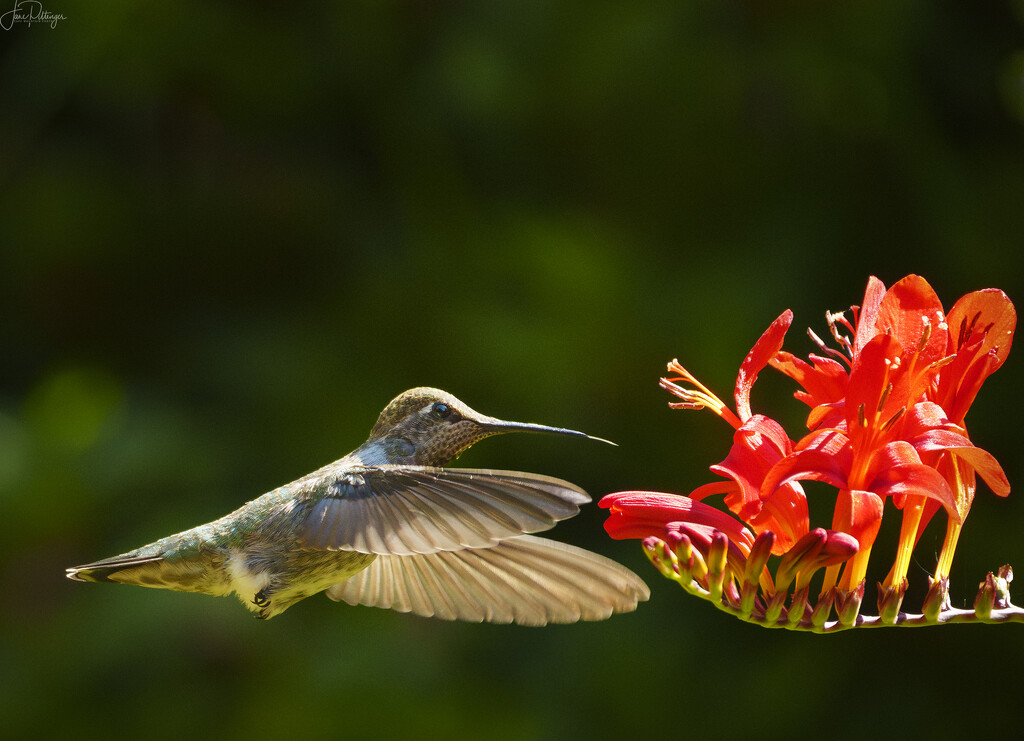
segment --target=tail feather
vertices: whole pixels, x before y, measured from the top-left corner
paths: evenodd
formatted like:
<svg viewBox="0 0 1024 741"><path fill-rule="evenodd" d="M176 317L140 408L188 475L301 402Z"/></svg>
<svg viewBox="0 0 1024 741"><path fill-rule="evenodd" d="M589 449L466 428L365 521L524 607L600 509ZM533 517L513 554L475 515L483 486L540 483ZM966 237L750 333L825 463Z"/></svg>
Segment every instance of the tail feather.
<svg viewBox="0 0 1024 741"><path fill-rule="evenodd" d="M131 583L135 581L125 571L130 569L159 563L164 560L162 556L150 556L146 557L116 557L99 561L93 563L66 569L66 576L70 579L85 582L94 582Z"/></svg>
<svg viewBox="0 0 1024 741"><path fill-rule="evenodd" d="M187 592L196 592L214 595L224 595L231 591L220 570L213 568L208 558L167 558L162 555L143 555L125 554L119 556L67 569L65 574L69 579L86 582L105 582L129 584Z"/></svg>

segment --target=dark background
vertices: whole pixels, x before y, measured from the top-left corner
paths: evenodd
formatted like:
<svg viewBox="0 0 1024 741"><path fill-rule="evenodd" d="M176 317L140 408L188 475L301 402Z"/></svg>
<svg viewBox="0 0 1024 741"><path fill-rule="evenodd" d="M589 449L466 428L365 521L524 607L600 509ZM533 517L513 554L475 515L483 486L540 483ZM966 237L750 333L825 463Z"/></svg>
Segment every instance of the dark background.
<svg viewBox="0 0 1024 741"><path fill-rule="evenodd" d="M656 575L636 544L607 540L596 505L552 533L625 562L647 578L654 595L638 612L601 623L540 629L443 623L311 598L271 622L254 621L235 600L66 581L64 567L112 555L211 519L356 447L390 398L412 385L440 385L487 414L578 428L619 442L618 449L569 438L507 437L481 442L458 465L517 468L569 478L595 495L632 487L684 492L712 478L705 468L726 456L731 430L710 415L669 411L656 379L675 356L727 399L740 361L766 326L786 307L797 313L786 347L801 354L813 349L802 329L826 333L824 311L856 304L871 273L890 284L911 271L926 276L948 307L964 292L996 285L1020 302L1024 190L1024 3L602 2L91 3L43 0L63 22L0 31L0 662L4 734L151 737L599 739L665 737L843 738L1006 732L1020 699L1011 679L1024 659L1024 626L972 626L851 632L826 638L764 630L729 618ZM953 566L953 604L968 604L985 572L1007 562L1024 568L1020 492L1003 501L981 487ZM968 419L974 441L1000 458L1013 485L1020 486L1020 349L985 388ZM799 437L804 410L785 381L765 372L753 402ZM942 523L923 537L909 578L921 586L942 542ZM818 524L829 523L830 491L816 488L811 507ZM881 577L893 558L886 532L873 553Z"/></svg>

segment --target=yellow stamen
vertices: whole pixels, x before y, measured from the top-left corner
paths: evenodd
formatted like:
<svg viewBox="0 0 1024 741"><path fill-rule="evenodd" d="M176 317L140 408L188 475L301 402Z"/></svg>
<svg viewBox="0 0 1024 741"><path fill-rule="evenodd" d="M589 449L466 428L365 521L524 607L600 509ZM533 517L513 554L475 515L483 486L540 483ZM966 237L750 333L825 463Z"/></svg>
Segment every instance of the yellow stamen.
<svg viewBox="0 0 1024 741"><path fill-rule="evenodd" d="M878 402L877 407L877 412L880 413L883 411L886 402L889 396L893 389L893 385L890 381L883 390Z"/></svg>
<svg viewBox="0 0 1024 741"><path fill-rule="evenodd" d="M881 430L883 433L887 431L903 416L906 411L906 407L902 407L896 412L882 425Z"/></svg>
<svg viewBox="0 0 1024 741"><path fill-rule="evenodd" d="M728 408L724 402L698 380L676 360L668 364L669 372L678 375L660 378L660 386L680 398L682 402L669 403L670 408L691 409L708 409L726 421L735 428L739 428L742 424L738 417ZM679 385L680 381L689 384L696 388L689 388Z"/></svg>
<svg viewBox="0 0 1024 741"><path fill-rule="evenodd" d="M917 352L923 351L927 345L932 331L932 324L927 316L923 316L921 317L924 328L918 343Z"/></svg>

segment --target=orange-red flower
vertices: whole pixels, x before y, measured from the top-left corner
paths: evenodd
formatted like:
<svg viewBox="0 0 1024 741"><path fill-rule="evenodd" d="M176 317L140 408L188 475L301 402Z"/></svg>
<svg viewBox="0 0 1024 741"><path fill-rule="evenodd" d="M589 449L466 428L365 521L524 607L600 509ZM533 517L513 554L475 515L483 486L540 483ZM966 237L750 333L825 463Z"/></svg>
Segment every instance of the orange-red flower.
<svg viewBox="0 0 1024 741"><path fill-rule="evenodd" d="M690 496L698 501L715 494L725 494L724 501L732 512L750 525L757 534L768 530L775 534L773 553L782 554L808 532L808 509L805 495L798 483L785 483L764 494L762 483L770 468L792 452L792 443L780 424L766 416L752 413L750 401L751 390L759 374L779 351L786 333L792 321L792 313L786 310L760 337L742 363L736 379L734 394L736 413L732 413L725 404L704 387L676 361L669 364L670 377L662 379L661 385L685 401L669 405L679 408L709 407L734 427L733 444L728 456L710 469L728 480L709 483L693 491ZM678 384L683 381L695 385L701 390L697 392Z"/></svg>
<svg viewBox="0 0 1024 741"><path fill-rule="evenodd" d="M840 313L826 315L836 350L810 333L822 352L804 361L781 349L793 315L787 310L764 332L741 365L734 389L735 413L675 360L660 384L681 399L672 408L709 408L734 428L732 447L724 461L709 468L724 478L697 488L687 497L639 492L612 493L600 502L612 511L605 528L615 537L643 537L649 556L665 564L651 538L685 551L687 564L709 562L706 570L684 567L682 573L704 575L696 590L723 594L726 601L743 599L742 614L772 619L779 592L794 582L794 605L815 569L827 567L815 620L835 605L841 621L853 621L859 609L866 571L888 498L904 515L895 562L878 598L882 619L895 620L904 591L911 552L929 518L942 508L948 515L947 537L934 576L943 591L956 541L974 497L976 474L1001 497L1009 493L1009 483L995 458L972 443L963 420L985 379L1006 360L1015 327L1015 310L1006 295L994 288L965 295L946 316L936 294L922 277L910 275L888 289L876 278L870 278L861 306L851 308L852 322ZM808 433L794 444L778 421L752 411L750 397L757 375L769 364L800 384L795 396L809 406ZM830 531L809 528L807 501L800 480L823 481L839 489ZM720 493L735 519L698 501ZM774 586L765 566L770 553L782 557ZM751 584L761 585L761 603L752 601ZM789 615L790 624L810 617Z"/></svg>
<svg viewBox="0 0 1024 741"><path fill-rule="evenodd" d="M754 541L750 531L740 522L726 513L688 497L651 492L627 492L606 495L600 502L600 506L610 509L609 517L605 524L606 531L615 539L641 539L652 535L663 536L667 525L674 522L686 522L710 532L717 530L725 533L731 540L748 553Z"/></svg>
<svg viewBox="0 0 1024 741"><path fill-rule="evenodd" d="M994 289L972 293L959 300L946 319L939 299L923 277L909 275L886 291L880 281L872 277L852 327L841 315L828 315L833 336L848 354L832 353L851 366L848 373L839 362L813 357L811 365L781 351L771 363L804 387L796 396L813 407L807 424L814 432L831 427L847 434L853 459L849 463L847 487L833 480L842 489L833 526L856 535L861 543L860 562L843 577L847 588L861 578L882 515L880 498L893 493L896 506L906 511L908 519L901 535L897 561L886 585L898 585L905 578L910 552L932 515L943 505L950 516L949 529L936 577L946 577L961 525L969 510L975 492L975 472L980 473L995 493L1005 497L1010 487L996 460L972 444L962 422L983 381L1006 360L1015 326L1015 310L1006 295ZM889 443L901 440L911 443L916 461L904 454L893 459L886 477L908 477L897 490L865 486L867 473L878 474L874 456L892 454ZM776 470L770 479L813 478L814 458L805 459L802 473L791 460L789 477ZM814 449L821 438L812 434L797 444L797 450ZM834 468L838 460L827 455L821 468ZM852 338L842 336L840 326L852 330ZM857 516L872 510L877 516ZM829 444L843 446L833 438Z"/></svg>

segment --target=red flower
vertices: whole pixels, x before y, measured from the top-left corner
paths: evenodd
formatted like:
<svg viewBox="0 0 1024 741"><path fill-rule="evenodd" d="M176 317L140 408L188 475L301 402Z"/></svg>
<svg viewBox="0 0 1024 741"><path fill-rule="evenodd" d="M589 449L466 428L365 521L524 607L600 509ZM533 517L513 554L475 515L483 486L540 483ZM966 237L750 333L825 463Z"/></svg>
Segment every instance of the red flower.
<svg viewBox="0 0 1024 741"><path fill-rule="evenodd" d="M967 295L953 307L948 324L938 298L923 277L908 276L886 291L879 280L871 278L853 327L838 315L829 315L833 336L849 355L833 354L851 363L848 374L838 362L812 356L813 366L780 352L772 364L805 387L796 396L812 407L807 426L816 431L830 428L841 437L830 434L824 455L814 454L824 438L813 433L796 444L797 452L766 479L765 487L806 477L831 482L842 490L832 526L857 536L862 547L857 562L843 577L847 588L861 580L882 515L881 498L890 495L901 510L909 499L911 520L900 537L900 555L886 585L899 584L905 576L910 551L939 504L949 512L951 533L936 575L945 577L959 530L973 500L975 471L979 472L995 493L1006 496L1010 487L996 460L970 443L962 420L983 382L1006 358L1015 324L1014 308L1002 291L988 290ZM853 339L842 337L838 325L853 330ZM898 441L909 442L912 450L892 445Z"/></svg>
<svg viewBox="0 0 1024 741"><path fill-rule="evenodd" d="M807 533L809 528L808 507L805 494L799 484L787 482L768 492L761 487L764 478L774 465L792 453L792 444L781 426L770 418L760 415L753 415L734 433L734 442L727 459L709 468L732 481L710 483L696 489L690 495L698 501L713 494L725 493L724 501L731 511L750 525L756 533L771 531L776 537L773 553L779 555L787 551L800 538Z"/></svg>
<svg viewBox="0 0 1024 741"><path fill-rule="evenodd" d="M666 526L675 522L687 522L710 531L717 530L723 532L734 542L748 553L755 540L748 529L734 518L712 507L690 498L676 495L650 492L631 492L627 491L607 495L600 500L599 506L610 509L609 517L605 524L606 531L615 539L641 539L652 535L659 536L664 534Z"/></svg>
<svg viewBox="0 0 1024 741"><path fill-rule="evenodd" d="M662 379L661 385L685 401L670 406L690 408L704 406L712 409L736 428L730 453L721 463L711 466L711 470L730 480L710 483L693 491L690 496L697 501L716 494L724 494L726 504L732 512L750 525L756 533L772 530L776 537L773 552L777 555L783 553L808 532L808 509L805 495L797 483L784 484L763 496L761 483L771 467L792 452L792 444L781 425L766 416L752 414L749 394L759 374L779 351L786 333L792 321L792 313L786 310L760 337L742 363L736 379L734 394L737 412L733 413L676 361L669 364L669 371L677 375ZM682 381L696 385L701 389L699 402L691 390L677 384Z"/></svg>
<svg viewBox="0 0 1024 741"><path fill-rule="evenodd" d="M845 415L842 408L846 404L852 366L872 340L880 336L890 336L900 344L898 363L904 367L903 381L911 385L906 391L924 393L928 377L917 376L916 371L938 371L931 367L944 356L946 343L944 331L935 331L937 327L945 328L941 304L928 283L918 276L908 276L887 291L877 278L871 276L861 307L852 307L856 325L851 325L842 314L827 314L832 335L845 353L828 348L812 334L819 345L831 358L811 354L809 364L787 352L779 352L771 362L774 367L797 381L804 388L794 395L813 408L807 423L808 429L838 426ZM843 327L851 331L852 337L843 336Z"/></svg>
<svg viewBox="0 0 1024 741"><path fill-rule="evenodd" d="M757 619L770 622L778 618L782 610L782 601L791 586L805 594L811 578L819 569L847 561L857 550L857 540L845 534L818 528L805 534L787 550L779 563L775 582L764 567L772 549L774 534L769 530L754 539L749 530L733 517L689 497L651 492L618 492L603 497L598 505L611 511L604 527L616 539L643 538L645 549L666 576L688 586L695 576L699 583L696 590L704 596L713 594L747 618L756 615ZM803 606L792 614L794 622L805 618ZM763 595L758 601L755 592L763 589Z"/></svg>
<svg viewBox="0 0 1024 741"><path fill-rule="evenodd" d="M967 294L954 305L946 320L948 335L947 354L953 355L952 361L940 370L937 385L929 396L944 409L952 423L961 425L984 380L1003 364L1011 347L1016 319L1014 307L1005 294L997 289L988 289Z"/></svg>
<svg viewBox="0 0 1024 741"><path fill-rule="evenodd" d="M660 384L681 399L672 408L709 408L735 429L728 457L710 469L725 479L696 488L689 497L628 491L606 496L600 503L612 511L605 526L614 538L643 537L646 551L666 574L702 596L721 600L744 617L770 622L780 617L782 593L793 583L795 590L787 621L821 626L834 600L842 624L856 619L864 589L864 578L888 497L904 513L896 559L879 595L880 620L895 621L904 592L911 551L929 518L941 508L948 514L947 536L927 602L930 620L938 614L956 541L973 500L976 474L998 495L1007 496L1010 486L996 459L972 443L963 419L985 379L1005 361L1015 327L1015 311L1005 293L992 289L965 295L945 317L939 298L922 277L910 275L887 290L878 278L870 278L861 307L852 307L852 323L842 313L826 315L837 351L810 333L823 352L804 361L781 349L793 315L787 310L762 335L742 363L735 383L735 413L675 360ZM794 444L777 421L751 410L751 391L760 371L770 364L800 384L795 396L812 408L807 419L808 434ZM807 500L799 480L823 481L839 489L830 531L809 529ZM805 601L810 573L827 566L818 606L812 610ZM698 501L720 493L733 518ZM766 564L770 554L782 556L773 586Z"/></svg>

